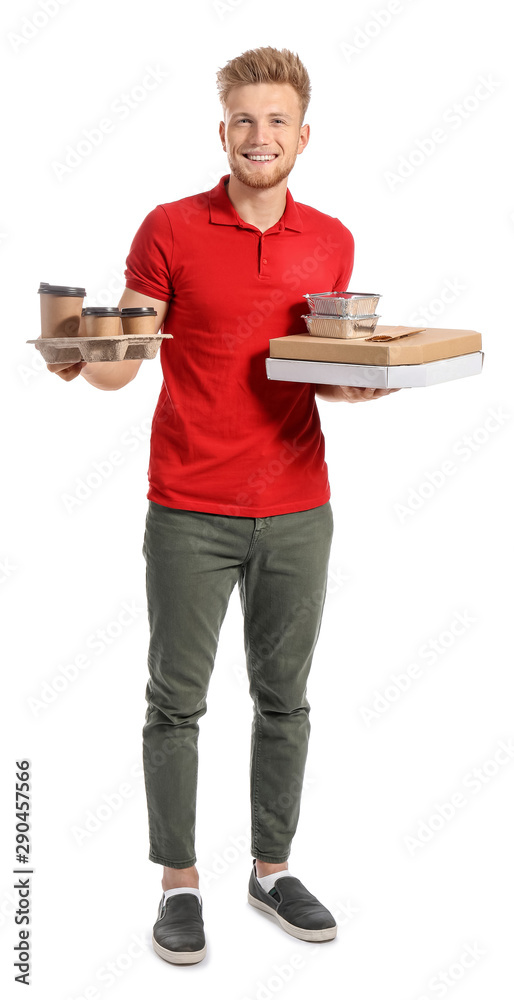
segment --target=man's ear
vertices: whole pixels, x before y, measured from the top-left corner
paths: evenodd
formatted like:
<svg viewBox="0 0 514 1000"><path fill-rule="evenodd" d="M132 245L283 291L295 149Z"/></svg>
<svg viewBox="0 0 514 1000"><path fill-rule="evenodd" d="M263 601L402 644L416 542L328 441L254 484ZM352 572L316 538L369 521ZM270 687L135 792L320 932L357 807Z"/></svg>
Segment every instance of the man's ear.
<svg viewBox="0 0 514 1000"><path fill-rule="evenodd" d="M225 137L225 125L224 121L221 121L219 125L219 133L223 148L226 152Z"/></svg>
<svg viewBox="0 0 514 1000"><path fill-rule="evenodd" d="M308 143L310 136L310 126L307 124L301 126L299 139L298 150L298 154L302 153Z"/></svg>

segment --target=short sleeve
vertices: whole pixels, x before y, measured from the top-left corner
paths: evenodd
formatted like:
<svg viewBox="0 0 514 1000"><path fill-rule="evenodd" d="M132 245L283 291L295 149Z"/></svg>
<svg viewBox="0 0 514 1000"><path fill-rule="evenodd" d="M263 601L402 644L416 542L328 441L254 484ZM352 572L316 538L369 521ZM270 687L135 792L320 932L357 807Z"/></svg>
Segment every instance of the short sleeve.
<svg viewBox="0 0 514 1000"><path fill-rule="evenodd" d="M171 276L171 264L173 253L173 236L170 221L163 207L158 205L146 217L137 231L132 243L126 262L125 278L127 287L142 294L164 301L170 301L173 295Z"/></svg>
<svg viewBox="0 0 514 1000"><path fill-rule="evenodd" d="M354 262L354 239L352 234L343 224L339 222L342 232L342 246L340 268L333 291L347 291L353 270Z"/></svg>

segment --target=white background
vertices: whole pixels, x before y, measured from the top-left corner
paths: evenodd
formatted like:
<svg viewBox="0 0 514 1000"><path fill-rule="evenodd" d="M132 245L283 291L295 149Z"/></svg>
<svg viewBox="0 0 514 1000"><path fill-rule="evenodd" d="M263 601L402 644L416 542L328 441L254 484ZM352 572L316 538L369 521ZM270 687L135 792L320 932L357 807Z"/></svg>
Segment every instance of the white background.
<svg viewBox="0 0 514 1000"><path fill-rule="evenodd" d="M511 300L514 227L510 5L499 0L403 0L386 13L386 3L255 0L167 3L162 0L68 0L43 21L42 0L10 1L2 12L3 204L0 221L3 298L2 428L4 467L0 597L5 648L2 717L2 865L0 873L0 939L3 995L19 995L13 980L14 759L30 758L33 777L32 995L38 998L181 996L257 1000L339 994L358 1000L412 1000L449 995L463 999L512 997L512 757L493 763L500 741L512 741L512 343ZM329 593L309 685L312 729L300 821L288 867L338 916L336 941L318 946L296 940L245 901L250 870L248 766L252 707L245 675L241 609L234 591L223 628L200 739L197 846L209 954L199 966L180 968L161 961L150 948L163 870L148 860L147 818L141 763L148 632L142 556L150 423L162 379L159 359L143 364L136 379L120 392L100 392L79 378L68 384L49 372L28 339L39 336L39 281L86 285L89 303L118 302L129 245L142 219L156 204L210 189L228 169L217 132L221 113L214 80L217 68L246 49L269 44L298 51L312 78L311 141L289 180L294 198L340 218L356 237L356 258L350 290L380 291L382 323L407 324L425 308L425 324L481 331L485 356L483 374L429 388L407 389L366 404L318 402L325 436L335 522ZM115 123L109 134L60 179L55 165L107 116ZM98 485L70 509L67 500L96 469ZM160 73L161 83L141 94L148 67ZM125 602L135 607L132 625L116 626ZM403 157L416 163L406 178L392 181ZM123 460L109 473L109 455L117 449ZM443 129L444 141L429 146L432 130ZM460 792L461 808L439 810ZM401 693L391 677L406 674Z"/></svg>

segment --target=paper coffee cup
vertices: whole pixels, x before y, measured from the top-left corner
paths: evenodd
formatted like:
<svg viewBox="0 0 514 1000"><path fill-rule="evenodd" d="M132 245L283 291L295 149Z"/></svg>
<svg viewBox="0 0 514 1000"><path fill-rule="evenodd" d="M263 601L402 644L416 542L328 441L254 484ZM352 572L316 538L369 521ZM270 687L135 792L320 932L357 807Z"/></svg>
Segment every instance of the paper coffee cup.
<svg viewBox="0 0 514 1000"><path fill-rule="evenodd" d="M121 317L123 332L125 334L136 334L143 335L154 334L155 330L155 319L157 312L153 307L133 307L121 309Z"/></svg>
<svg viewBox="0 0 514 1000"><path fill-rule="evenodd" d="M79 287L53 285L48 283L41 282L38 291L40 295L41 321L41 338L57 338L78 336L83 303L86 293L85 288Z"/></svg>
<svg viewBox="0 0 514 1000"><path fill-rule="evenodd" d="M116 307L87 307L82 310L82 321L81 336L88 337L112 337L121 335L120 310Z"/></svg>

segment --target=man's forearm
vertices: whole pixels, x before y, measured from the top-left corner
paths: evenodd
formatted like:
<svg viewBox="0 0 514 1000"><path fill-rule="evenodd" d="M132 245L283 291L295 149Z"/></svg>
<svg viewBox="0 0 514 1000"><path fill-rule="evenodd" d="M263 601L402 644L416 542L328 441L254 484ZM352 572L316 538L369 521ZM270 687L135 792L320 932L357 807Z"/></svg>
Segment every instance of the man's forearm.
<svg viewBox="0 0 514 1000"><path fill-rule="evenodd" d="M327 384L328 385L320 384L321 385L315 384L315 390L316 396L327 401L341 401L345 398L339 386Z"/></svg>
<svg viewBox="0 0 514 1000"><path fill-rule="evenodd" d="M94 387L105 390L115 390L123 387L134 378L141 364L141 360L126 360L128 361L108 362L96 362L86 364L79 374Z"/></svg>
<svg viewBox="0 0 514 1000"><path fill-rule="evenodd" d="M80 373L91 385L97 388L107 390L115 390L123 387L134 379L142 363L142 358L117 362L97 362L87 364ZM126 287L118 305L119 309L128 308L153 307L156 312L154 333L158 334L164 322L168 307L168 303L158 299L154 299Z"/></svg>

